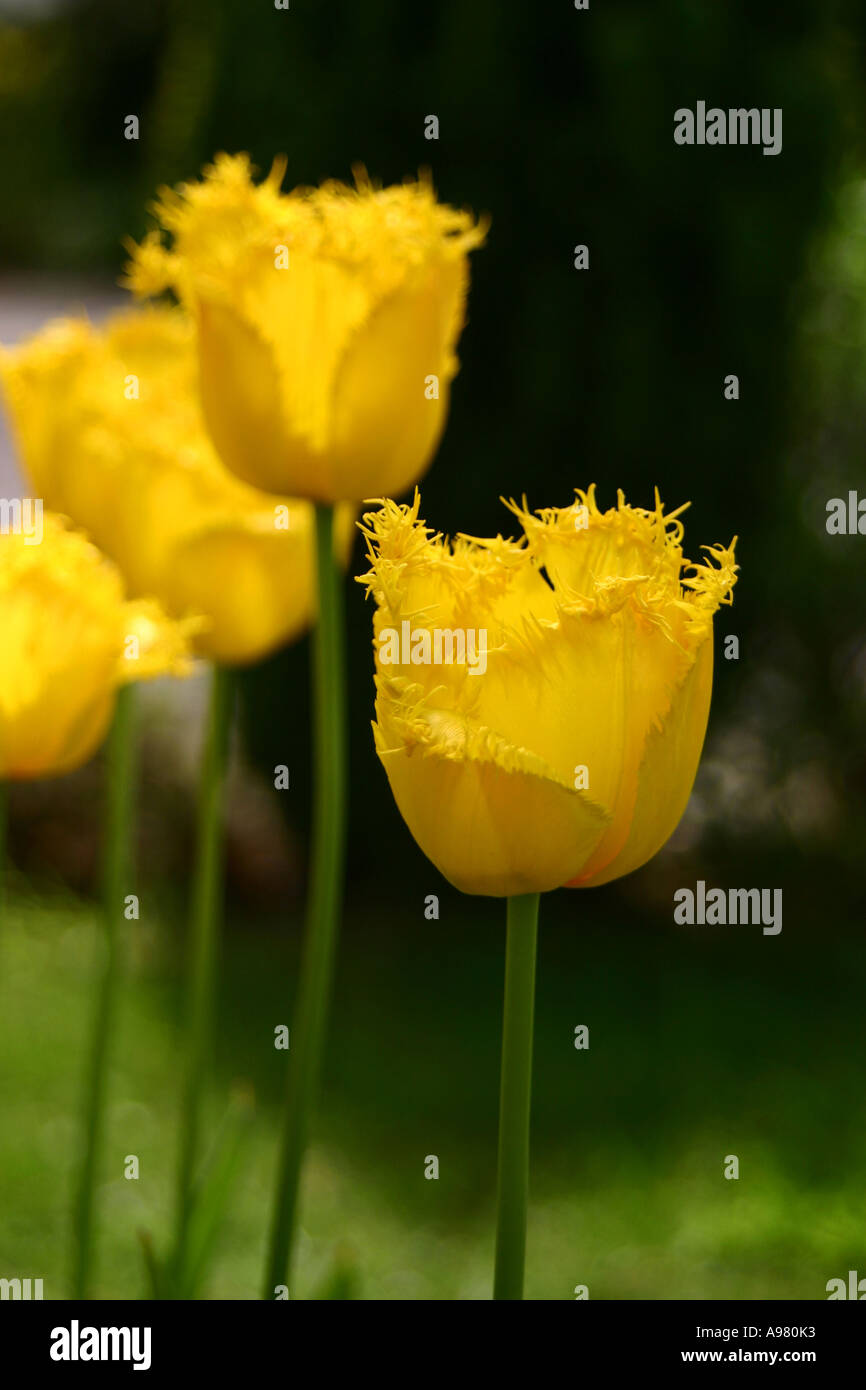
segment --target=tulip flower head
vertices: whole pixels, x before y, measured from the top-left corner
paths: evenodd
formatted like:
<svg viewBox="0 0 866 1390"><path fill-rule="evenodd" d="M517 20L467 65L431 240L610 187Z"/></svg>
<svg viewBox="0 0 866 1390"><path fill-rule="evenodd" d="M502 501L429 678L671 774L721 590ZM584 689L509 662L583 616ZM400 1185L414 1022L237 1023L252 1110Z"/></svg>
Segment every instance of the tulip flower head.
<svg viewBox="0 0 866 1390"><path fill-rule="evenodd" d="M167 247L156 230L134 249L127 284L140 296L173 290L196 320L204 415L214 443L228 468L253 486L328 503L405 490L422 475L431 460L446 419L450 383L458 368L454 349L462 327L468 282L468 252L482 243L486 232L469 214L438 203L428 179L377 189L358 171L354 188L330 181L319 188L280 192L286 161L276 161L267 179L255 185L248 157L221 154L199 182L162 191L154 212L172 241Z"/></svg>
<svg viewBox="0 0 866 1390"><path fill-rule="evenodd" d="M28 779L63 774L83 764L100 745L111 719L117 687L124 684L165 674L182 675L190 670L186 625L169 620L157 603L150 601L127 602L118 570L90 543L51 513L44 513L42 542L33 545L22 533L0 534L0 779Z"/></svg>
<svg viewBox="0 0 866 1390"><path fill-rule="evenodd" d="M629 506L620 492L617 507L602 512L591 487L570 506L534 512L510 502L525 532L520 540L459 537L451 544L419 520L420 497L409 507L387 500L363 518L371 569L361 579L376 602L376 747L401 812L419 845L452 884L466 893L506 896L605 883L642 866L663 846L680 820L692 789L708 720L713 669L713 614L730 601L735 580L734 545L706 547L709 561L694 565L683 558L681 510L666 515L657 494L652 511Z"/></svg>
<svg viewBox="0 0 866 1390"><path fill-rule="evenodd" d="M263 493L238 480L221 464L203 425L198 398L194 327L178 308L150 307L117 313L100 329L83 318L54 321L27 343L2 353L0 370L25 472L47 506L74 519L122 569L130 595L155 595L174 616L203 615L195 640L196 653L231 665L253 662L300 635L315 617L313 506L307 502ZM347 559L354 514L345 506L337 522L341 557Z"/></svg>

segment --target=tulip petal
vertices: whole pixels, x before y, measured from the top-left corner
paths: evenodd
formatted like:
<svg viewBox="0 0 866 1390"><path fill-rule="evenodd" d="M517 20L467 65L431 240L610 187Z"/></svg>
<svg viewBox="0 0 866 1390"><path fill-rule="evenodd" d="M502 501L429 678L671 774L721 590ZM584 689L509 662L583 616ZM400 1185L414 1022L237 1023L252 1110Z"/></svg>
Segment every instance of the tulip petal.
<svg viewBox="0 0 866 1390"><path fill-rule="evenodd" d="M199 299L196 306L202 406L206 424L222 460L235 476L258 488L279 494L326 495L328 485L323 459L314 453L305 439L288 428L281 407L281 378L273 351L248 320L227 304ZM315 491L306 486L312 481Z"/></svg>
<svg viewBox="0 0 866 1390"><path fill-rule="evenodd" d="M608 818L603 807L562 780L533 753L507 744L492 732L450 711L440 711L427 702L413 706L413 690L398 681L380 680L377 704L376 746L398 806L419 846L454 886L467 893L501 896L555 888L570 875L569 867L583 864L602 834Z"/></svg>
<svg viewBox="0 0 866 1390"><path fill-rule="evenodd" d="M704 741L710 707L713 667L713 645L711 637L704 641L666 719L649 736L639 773L637 795L626 839L617 853L598 864L595 860L588 861L582 873L567 886L579 887L598 886L638 869L653 857L674 832L687 806L696 774Z"/></svg>
<svg viewBox="0 0 866 1390"><path fill-rule="evenodd" d="M0 777L14 779L58 775L80 765L95 751L110 722L116 688L122 680L143 679L166 673L183 674L189 670L185 625L171 623L156 603L127 603L117 570L81 534L68 530L60 519L46 511L42 544L30 547L20 534L0 536Z"/></svg>
<svg viewBox="0 0 866 1390"><path fill-rule="evenodd" d="M455 303L462 295L466 276L458 262L443 262L416 284L401 289L380 304L351 341L333 387L333 426L329 450L336 495L367 496L379 491L398 496L426 471L441 435L447 415L451 375L446 343L449 326L457 321Z"/></svg>
<svg viewBox="0 0 866 1390"><path fill-rule="evenodd" d="M315 571L311 507L295 508L289 535L267 528L228 522L192 535L178 545L163 585L174 612L208 613L207 623L197 641L197 649L204 655L226 664L245 664L256 661L299 637L314 619L316 610ZM346 562L347 540L345 523L335 559L341 565Z"/></svg>

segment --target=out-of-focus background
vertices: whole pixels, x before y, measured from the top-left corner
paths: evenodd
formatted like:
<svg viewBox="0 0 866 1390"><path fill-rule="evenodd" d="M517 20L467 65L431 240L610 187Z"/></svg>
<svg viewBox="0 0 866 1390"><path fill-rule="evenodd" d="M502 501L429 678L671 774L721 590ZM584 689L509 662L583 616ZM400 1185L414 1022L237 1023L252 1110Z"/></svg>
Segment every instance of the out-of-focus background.
<svg viewBox="0 0 866 1390"><path fill-rule="evenodd" d="M349 177L355 162L386 183L430 166L441 198L492 216L488 245L472 257L472 287L448 431L422 490L422 515L437 529L490 535L511 526L498 497L526 493L531 506L568 504L575 487L596 481L601 503L689 500L687 550L740 535L741 585L717 623L717 683L705 756L687 816L668 847L643 871L601 890L548 895L540 943L527 1296L568 1299L584 1283L593 1298L824 1298L826 1280L866 1266L863 880L866 662L866 537L826 535L826 501L866 487L866 12L854 0L796 1L762 15L753 4L625 0L579 12L566 0L530 6L444 0L432 5L195 0L120 6L113 0L0 0L0 341L12 342L56 314L86 308L98 318L117 300L123 238L146 230L145 205L159 184L193 176L219 150L247 150L264 171L284 151L290 184ZM488 1298L490 1286L503 944L502 904L459 897L412 844L373 752L371 618L360 588L347 581L352 712L351 829L347 909L325 1082L304 1203L298 1297ZM101 770L98 759L77 776L12 791L12 899L0 943L0 1276L43 1277L46 1297L62 1296L77 1101L92 979ZM229 877L214 1121L233 1086L253 1087L258 1107L241 1181L206 1290L213 1297L257 1296L282 1073L272 1028L291 1019L309 824L308 647L304 642L245 675L229 829ZM177 1114L177 1053L200 688L148 693L139 862L146 911L129 929L127 977L100 1200L103 1228L98 1293L137 1298L146 1289L136 1231L167 1231ZM701 878L711 886L783 888L784 929L675 927L672 892ZM696 104L783 109L783 151L674 145L673 111ZM0 494L21 491L8 438L0 446ZM272 792L274 764L290 765L291 792ZM140 1156L140 1180L122 1178L128 1153ZM739 637L739 661L722 658L725 635ZM575 245L589 247L589 270L574 269ZM589 1051L573 1047L577 1025L590 1027ZM440 919L425 919L426 895L439 895ZM127 115L139 116L140 139L123 138ZM424 1180L429 1154L439 1156L440 1180ZM739 400L724 399L727 375L739 377ZM722 1177L730 1154L741 1162L737 1182ZM439 140L424 139L429 114L439 116Z"/></svg>

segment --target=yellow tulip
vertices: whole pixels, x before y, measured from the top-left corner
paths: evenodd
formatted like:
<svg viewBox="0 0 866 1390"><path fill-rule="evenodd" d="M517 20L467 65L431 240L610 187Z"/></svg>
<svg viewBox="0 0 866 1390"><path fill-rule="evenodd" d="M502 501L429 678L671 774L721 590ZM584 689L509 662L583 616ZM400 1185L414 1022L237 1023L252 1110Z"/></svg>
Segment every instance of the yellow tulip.
<svg viewBox="0 0 866 1390"><path fill-rule="evenodd" d="M253 662L301 634L315 617L313 510L311 503L263 494L232 476L222 465L203 426L198 400L193 326L181 309L152 308L119 312L100 330L84 319L55 321L29 342L2 354L0 369L26 473L34 489L52 509L72 517L122 569L132 596L155 595L172 615L205 615L194 644L198 653L229 665ZM351 543L353 510L342 508L338 535L344 561Z"/></svg>
<svg viewBox="0 0 866 1390"><path fill-rule="evenodd" d="M134 249L127 282L136 293L149 296L171 287L189 308L197 324L204 416L218 451L234 474L255 486L326 502L402 492L420 477L431 460L446 420L450 383L457 370L455 346L463 325L468 279L468 252L482 243L486 232L469 214L437 203L429 178L377 189L358 171L354 189L331 181L318 188L279 192L286 161L277 161L265 181L254 185L248 157L221 154L200 181L162 192L155 211L163 229L173 237L168 249L155 231Z"/></svg>
<svg viewBox="0 0 866 1390"><path fill-rule="evenodd" d="M48 512L42 513L42 537L38 542L22 533L0 534L0 779L27 779L64 774L85 762L101 743L111 719L118 686L164 674L182 675L188 670L186 625L171 621L153 601L127 602L118 570L95 547Z"/></svg>
<svg viewBox="0 0 866 1390"><path fill-rule="evenodd" d="M592 486L569 507L534 513L510 503L526 534L520 540L459 538L451 545L419 521L419 497L410 508L389 501L363 518L371 569L361 579L376 601L376 746L400 811L421 848L452 884L466 893L508 896L603 883L637 869L658 851L674 830L689 800L709 716L713 663L712 618L720 604L730 603L736 576L733 547L706 547L711 561L693 565L683 559L680 512L665 514L657 493L653 511L630 507L620 492L617 507L601 512Z"/></svg>

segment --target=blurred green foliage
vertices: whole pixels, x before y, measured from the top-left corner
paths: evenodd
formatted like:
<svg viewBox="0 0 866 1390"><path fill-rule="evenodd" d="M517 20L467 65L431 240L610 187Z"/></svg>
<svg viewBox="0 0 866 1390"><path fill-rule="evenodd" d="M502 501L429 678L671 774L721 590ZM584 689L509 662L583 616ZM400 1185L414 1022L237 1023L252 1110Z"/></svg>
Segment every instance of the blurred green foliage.
<svg viewBox="0 0 866 1390"><path fill-rule="evenodd" d="M684 934L651 914L635 912L612 928L610 915L584 911L577 926L561 894L543 926L538 988L527 1297L568 1300L581 1282L593 1298L824 1298L826 1281L862 1264L866 1138L857 1101L866 1060L860 1017L866 972L859 934L853 929L816 954L813 926L767 940L755 928ZM407 912L354 911L341 958L325 1086L306 1185L294 1298L489 1299L492 1262L502 932L495 903L470 910L455 897L434 935ZM42 1277L47 1299L65 1294L70 1179L77 1142L76 1109L92 978L93 925L86 913L63 900L22 904L4 934L0 995L0 1197L0 1266L5 1277ZM113 1065L112 1100L98 1196L102 1230L96 1296L138 1298L148 1293L138 1234L145 1229L163 1249L169 1232L179 1097L175 1091L178 959L171 937L144 926L130 944L133 963ZM233 1083L256 1093L257 1108L202 1296L247 1299L258 1297L276 1144L282 1054L272 1047L272 1021L286 1017L285 980L295 972L296 950L285 938L248 932L232 941L223 971L218 1078L210 1114L215 1128ZM132 1152L139 1157L140 1179L124 1180L124 1160ZM572 1046L577 1023L589 1025L589 1052ZM739 1181L723 1178L725 1157L739 1156ZM439 1156L439 1181L423 1177L428 1154Z"/></svg>

